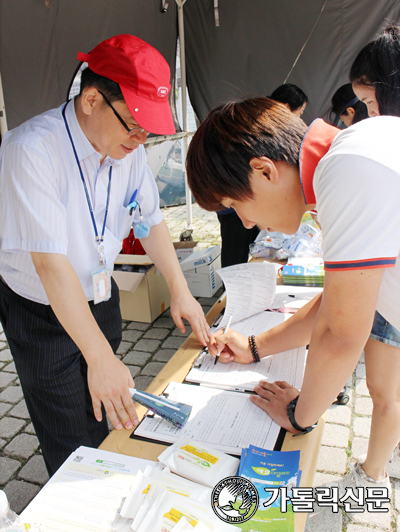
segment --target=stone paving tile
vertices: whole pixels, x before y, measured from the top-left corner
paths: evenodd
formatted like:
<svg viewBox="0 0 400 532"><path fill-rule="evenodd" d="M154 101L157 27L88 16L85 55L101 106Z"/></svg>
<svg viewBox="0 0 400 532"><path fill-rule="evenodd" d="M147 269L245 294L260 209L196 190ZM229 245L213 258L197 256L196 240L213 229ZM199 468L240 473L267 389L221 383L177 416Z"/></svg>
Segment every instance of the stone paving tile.
<svg viewBox="0 0 400 532"><path fill-rule="evenodd" d="M371 532L371 528L370 527L366 527L359 525L349 524L346 529L346 532ZM381 530L377 530L375 527L373 530L373 532L381 532Z"/></svg>
<svg viewBox="0 0 400 532"><path fill-rule="evenodd" d="M350 431L347 427L341 425L326 423L324 427L324 432L322 440L322 445L334 446L343 448L347 448L348 446Z"/></svg>
<svg viewBox="0 0 400 532"><path fill-rule="evenodd" d="M135 350L147 352L153 352L159 347L161 342L157 340L144 339L140 339L135 346Z"/></svg>
<svg viewBox="0 0 400 532"><path fill-rule="evenodd" d="M371 416L372 414L372 399L369 397L357 397L355 401L355 413L362 415L366 415Z"/></svg>
<svg viewBox="0 0 400 532"><path fill-rule="evenodd" d="M394 501L394 507L399 513L400 509L400 481L396 480L392 485L393 496L392 498Z"/></svg>
<svg viewBox="0 0 400 532"><path fill-rule="evenodd" d="M1 449L6 445L7 441L0 438L0 449Z"/></svg>
<svg viewBox="0 0 400 532"><path fill-rule="evenodd" d="M5 349L5 350L0 351L0 361L4 362L8 361L12 361L12 357L11 352L9 349Z"/></svg>
<svg viewBox="0 0 400 532"><path fill-rule="evenodd" d="M356 370L356 377L359 378L363 378L363 380L366 376L365 368L365 364L358 363Z"/></svg>
<svg viewBox="0 0 400 532"><path fill-rule="evenodd" d="M15 362L10 362L12 363L8 363L3 367L3 371L11 373L16 373L17 371L16 372Z"/></svg>
<svg viewBox="0 0 400 532"><path fill-rule="evenodd" d="M12 408L12 405L8 403L0 403L0 417L2 416Z"/></svg>
<svg viewBox="0 0 400 532"><path fill-rule="evenodd" d="M127 366L130 372L133 379L140 373L141 369L142 368L138 366L134 366L128 365Z"/></svg>
<svg viewBox="0 0 400 532"><path fill-rule="evenodd" d="M351 410L348 406L340 405L333 405L328 409L327 414L326 421L331 423L335 423L345 425L350 425L351 421Z"/></svg>
<svg viewBox="0 0 400 532"><path fill-rule="evenodd" d="M24 432L30 433L32 434L36 434L35 431L35 430L32 423L31 423L24 428Z"/></svg>
<svg viewBox="0 0 400 532"><path fill-rule="evenodd" d="M43 457L39 455L33 456L19 472L17 477L26 481L36 483L43 485L48 481L49 477L45 464Z"/></svg>
<svg viewBox="0 0 400 532"><path fill-rule="evenodd" d="M341 532L342 528L342 512L332 513L331 508L324 508L318 507L318 505L314 503L314 512L309 514L308 514L305 527L304 532Z"/></svg>
<svg viewBox="0 0 400 532"><path fill-rule="evenodd" d="M356 394L358 395L369 396L369 392L366 383L366 379L357 379L356 382Z"/></svg>
<svg viewBox="0 0 400 532"><path fill-rule="evenodd" d="M157 327L166 328L170 329L175 328L175 324L172 318L162 317L158 319L153 323L153 327Z"/></svg>
<svg viewBox="0 0 400 532"><path fill-rule="evenodd" d="M2 341L6 341L6 337L4 333L2 332L0 335L0 340Z"/></svg>
<svg viewBox="0 0 400 532"><path fill-rule="evenodd" d="M0 401L4 402L15 403L19 402L23 397L22 387L18 386L9 386L9 387L4 390L4 391L0 393Z"/></svg>
<svg viewBox="0 0 400 532"><path fill-rule="evenodd" d="M3 372L1 373L0 374L0 388L4 388L10 384L16 379L16 375L12 373L9 373Z"/></svg>
<svg viewBox="0 0 400 532"><path fill-rule="evenodd" d="M7 343L3 341L0 341L0 350L4 349L7 345Z"/></svg>
<svg viewBox="0 0 400 532"><path fill-rule="evenodd" d="M367 438L369 437L371 425L371 418L369 417L356 417L353 421L353 430L355 435Z"/></svg>
<svg viewBox="0 0 400 532"><path fill-rule="evenodd" d="M332 473L336 473L342 475L346 472L346 464L347 456L345 450L333 447L321 446L319 456L317 463L317 470L320 471Z"/></svg>
<svg viewBox="0 0 400 532"><path fill-rule="evenodd" d="M322 486L324 484L328 482L338 481L341 477L340 475L336 475L332 474L324 473L317 471L314 476L314 481L313 479L312 487Z"/></svg>
<svg viewBox="0 0 400 532"><path fill-rule="evenodd" d="M135 351L130 351L123 359L124 364L129 364L139 366L144 366L150 358L152 354L141 351L139 351L133 350Z"/></svg>
<svg viewBox="0 0 400 532"><path fill-rule="evenodd" d="M152 382L153 378L152 376L139 376L135 378L135 388L139 390L140 391L145 391L148 386Z"/></svg>
<svg viewBox="0 0 400 532"><path fill-rule="evenodd" d="M165 365L164 363L160 362L151 362L145 366L142 370L141 375L148 376L157 376L160 371L162 370Z"/></svg>
<svg viewBox="0 0 400 532"><path fill-rule="evenodd" d="M122 332L122 340L125 342L137 342L138 339L143 335L143 331L137 331L132 329L130 330L126 330Z"/></svg>
<svg viewBox="0 0 400 532"><path fill-rule="evenodd" d="M188 337L192 332L192 328L190 326L186 326L185 328L185 332L183 333L177 328L176 327L172 333L172 336L184 337Z"/></svg>
<svg viewBox="0 0 400 532"><path fill-rule="evenodd" d="M378 527L389 530L391 530L391 524L392 512L389 506L389 513L381 513L369 512L365 511L364 513L347 513L347 515L351 520L355 524L366 524Z"/></svg>
<svg viewBox="0 0 400 532"><path fill-rule="evenodd" d="M9 438L15 436L19 432L26 422L22 420L8 417L0 419L0 434L5 438Z"/></svg>
<svg viewBox="0 0 400 532"><path fill-rule="evenodd" d="M352 443L351 452L352 450L352 458L357 459L360 455L365 454L367 453L368 445L368 438L354 437Z"/></svg>
<svg viewBox="0 0 400 532"><path fill-rule="evenodd" d="M184 341L184 339L180 337L175 336L171 336L165 340L162 345L162 348L168 349L169 348L176 349L176 350L180 348Z"/></svg>
<svg viewBox="0 0 400 532"><path fill-rule="evenodd" d="M170 335L170 330L168 329L161 328L157 328L155 329L151 329L146 332L143 337L144 338L155 339L159 339L161 340L168 336L169 333Z"/></svg>
<svg viewBox="0 0 400 532"><path fill-rule="evenodd" d="M9 415L16 417L25 419L29 419L30 417L25 401L23 400L14 407L9 413Z"/></svg>
<svg viewBox="0 0 400 532"><path fill-rule="evenodd" d="M17 456L22 458L27 459L32 456L39 446L39 442L36 436L31 435L24 433L17 436L5 447L4 452L7 455Z"/></svg>
<svg viewBox="0 0 400 532"><path fill-rule="evenodd" d="M4 491L6 492L9 503L12 510L19 514L20 514L23 510L35 496L40 490L40 486L22 481L13 480L5 486Z"/></svg>
<svg viewBox="0 0 400 532"><path fill-rule="evenodd" d="M161 350L157 351L152 360L154 361L167 362L171 359L175 352L175 349L159 349Z"/></svg>
<svg viewBox="0 0 400 532"><path fill-rule="evenodd" d="M132 342L127 342L121 341L117 351L117 355L123 355L127 353L132 347L133 346Z"/></svg>
<svg viewBox="0 0 400 532"><path fill-rule="evenodd" d="M21 465L19 461L10 458L4 457L0 457L0 484L5 484L13 475L17 471Z"/></svg>
<svg viewBox="0 0 400 532"><path fill-rule="evenodd" d="M134 322L128 322L127 330L131 330L132 329L141 331L145 331L152 325L148 323Z"/></svg>

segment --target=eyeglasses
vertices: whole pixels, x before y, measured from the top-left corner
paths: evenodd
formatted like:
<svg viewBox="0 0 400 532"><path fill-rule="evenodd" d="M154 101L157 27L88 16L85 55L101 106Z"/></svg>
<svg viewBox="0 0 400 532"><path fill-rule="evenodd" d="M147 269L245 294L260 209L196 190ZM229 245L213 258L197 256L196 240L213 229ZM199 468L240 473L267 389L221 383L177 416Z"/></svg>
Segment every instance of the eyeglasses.
<svg viewBox="0 0 400 532"><path fill-rule="evenodd" d="M107 104L112 110L115 115L126 130L129 136L130 133L139 134L145 132L145 130L139 126L133 127L134 128L129 128L129 127L106 97L99 89L98 91L102 96Z"/></svg>

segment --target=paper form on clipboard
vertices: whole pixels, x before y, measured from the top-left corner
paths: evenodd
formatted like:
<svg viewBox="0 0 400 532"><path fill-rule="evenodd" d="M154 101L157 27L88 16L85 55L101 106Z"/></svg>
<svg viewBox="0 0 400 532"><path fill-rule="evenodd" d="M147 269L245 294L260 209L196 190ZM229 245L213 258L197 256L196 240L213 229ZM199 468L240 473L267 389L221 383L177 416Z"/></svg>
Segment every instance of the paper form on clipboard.
<svg viewBox="0 0 400 532"><path fill-rule="evenodd" d="M251 402L249 394L199 386L171 382L166 389L169 399L185 402L193 407L188 423L180 430L158 416L150 417L145 417L135 430L133 435L160 441L172 443L184 436L202 443L211 445L215 448L224 452L240 456L242 448L246 448L251 444L268 449L273 449L280 430L279 426L271 419L269 415Z"/></svg>

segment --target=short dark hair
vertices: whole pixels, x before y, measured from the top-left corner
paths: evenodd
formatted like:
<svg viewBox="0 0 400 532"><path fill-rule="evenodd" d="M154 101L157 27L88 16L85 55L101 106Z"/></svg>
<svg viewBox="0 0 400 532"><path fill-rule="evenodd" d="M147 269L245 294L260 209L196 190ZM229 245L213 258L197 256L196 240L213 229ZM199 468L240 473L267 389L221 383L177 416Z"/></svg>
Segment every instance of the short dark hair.
<svg viewBox="0 0 400 532"><path fill-rule="evenodd" d="M334 115L333 125L337 126L341 115L348 115L347 109L350 107L354 109L355 112L352 123L354 124L364 119L368 118L368 112L366 104L358 100L352 88L351 82L340 87L339 87L332 97L332 106L330 112L330 118L332 122L332 115Z"/></svg>
<svg viewBox="0 0 400 532"><path fill-rule="evenodd" d="M80 95L82 94L84 89L88 87L94 87L100 91L105 94L106 98L111 102L116 101L120 101L125 100L118 84L112 80L106 77L99 75L94 72L88 67L83 70L81 74Z"/></svg>
<svg viewBox="0 0 400 532"><path fill-rule="evenodd" d="M288 104L292 113L298 109L308 102L308 98L304 92L297 86L293 84L283 84L273 91L270 98L276 101L280 102L284 104Z"/></svg>
<svg viewBox="0 0 400 532"><path fill-rule="evenodd" d="M298 167L300 146L306 132L307 127L303 120L293 114L284 106L268 98L249 98L229 102L214 109L209 113L196 132L189 146L186 164L188 182L197 203L206 210L221 210L220 200L227 197L239 200L253 197L250 182L251 167L249 160L265 156L276 162L280 161Z"/></svg>
<svg viewBox="0 0 400 532"><path fill-rule="evenodd" d="M352 84L364 85L375 89L376 98L379 106L379 111L381 115L389 115L400 116L400 26L392 24L386 27L375 40L366 45L358 54L351 68L349 77Z"/></svg>

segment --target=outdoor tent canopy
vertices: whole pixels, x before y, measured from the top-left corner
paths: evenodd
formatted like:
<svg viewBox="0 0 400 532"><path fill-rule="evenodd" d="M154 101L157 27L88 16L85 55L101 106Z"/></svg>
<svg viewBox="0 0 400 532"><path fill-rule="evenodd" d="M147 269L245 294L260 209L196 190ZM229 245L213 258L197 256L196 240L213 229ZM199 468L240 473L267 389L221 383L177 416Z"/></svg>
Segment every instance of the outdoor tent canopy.
<svg viewBox="0 0 400 532"><path fill-rule="evenodd" d="M303 118L308 122L317 116L326 116L332 94L342 84L348 81L348 72L353 59L362 46L372 39L386 21L400 21L400 3L393 0L211 0L187 0L184 6L187 76L189 92L193 106L200 119L216 104L238 96L268 94L284 81L298 84L311 100ZM0 68L9 130L34 115L61 104L65 100L71 77L77 66L76 53L89 51L101 41L119 33L130 33L138 36L156 47L166 58L174 75L177 35L177 7L174 0L169 0L167 12L162 12L163 0L0 0ZM219 26L216 25L215 12L219 14Z"/></svg>

